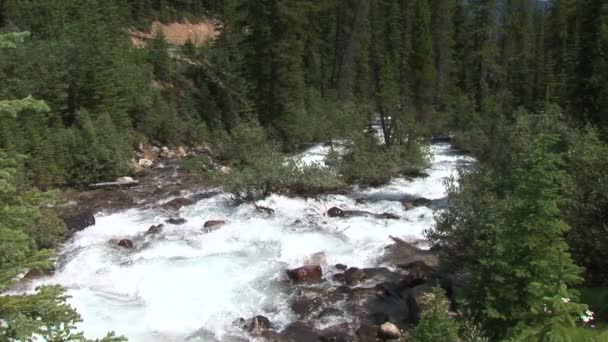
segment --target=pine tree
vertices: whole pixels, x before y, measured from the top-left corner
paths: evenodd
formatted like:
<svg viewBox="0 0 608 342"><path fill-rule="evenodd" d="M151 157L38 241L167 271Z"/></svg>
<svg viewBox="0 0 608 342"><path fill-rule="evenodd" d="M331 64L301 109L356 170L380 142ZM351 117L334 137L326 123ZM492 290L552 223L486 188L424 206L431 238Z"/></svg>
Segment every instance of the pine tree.
<svg viewBox="0 0 608 342"><path fill-rule="evenodd" d="M431 19L430 8L427 0L418 0L414 2L413 9L414 16L412 24L413 28L412 37L412 52L410 56L410 68L413 73L412 90L413 101L418 119L429 119L429 115L432 110L436 72L434 60L433 42L431 32Z"/></svg>

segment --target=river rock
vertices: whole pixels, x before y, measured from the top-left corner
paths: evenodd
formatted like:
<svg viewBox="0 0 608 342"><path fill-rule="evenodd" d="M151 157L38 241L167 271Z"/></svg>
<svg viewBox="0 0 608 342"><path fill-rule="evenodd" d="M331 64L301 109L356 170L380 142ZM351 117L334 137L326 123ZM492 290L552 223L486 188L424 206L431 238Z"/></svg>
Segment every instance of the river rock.
<svg viewBox="0 0 608 342"><path fill-rule="evenodd" d="M195 204L196 203L192 200L187 198L177 198L170 201L162 205L163 208L168 209L174 210L178 210L183 207Z"/></svg>
<svg viewBox="0 0 608 342"><path fill-rule="evenodd" d="M255 207L257 212L268 215L272 215L276 212L275 211L274 209L262 206L258 206L256 205Z"/></svg>
<svg viewBox="0 0 608 342"><path fill-rule="evenodd" d="M401 217L395 214L386 212L388 213L383 213L377 216L380 218L385 219L397 220L401 219Z"/></svg>
<svg viewBox="0 0 608 342"><path fill-rule="evenodd" d="M356 332L356 334L358 341L363 342L375 342L377 341L378 333L380 327L377 325L368 324L364 324L360 326Z"/></svg>
<svg viewBox="0 0 608 342"><path fill-rule="evenodd" d="M63 218L64 223L69 231L74 232L81 231L88 227L95 225L96 221L94 216L92 212L87 211Z"/></svg>
<svg viewBox="0 0 608 342"><path fill-rule="evenodd" d="M154 145L151 149L152 154L156 157L160 156L161 149L159 147L155 146Z"/></svg>
<svg viewBox="0 0 608 342"><path fill-rule="evenodd" d="M130 184L135 182L135 180L131 177L121 177L116 179L116 183L123 184Z"/></svg>
<svg viewBox="0 0 608 342"><path fill-rule="evenodd" d="M334 267L339 270L340 270L344 271L348 269L348 266L344 264L336 264Z"/></svg>
<svg viewBox="0 0 608 342"><path fill-rule="evenodd" d="M250 323L247 327L247 329L251 334L256 335L261 335L265 330L269 330L271 329L271 325L270 321L267 317L259 315L251 319Z"/></svg>
<svg viewBox="0 0 608 342"><path fill-rule="evenodd" d="M189 155L188 154L186 150L183 146L179 146L176 151L176 156L181 159L185 158Z"/></svg>
<svg viewBox="0 0 608 342"><path fill-rule="evenodd" d="M344 215L344 211L341 209L336 207L332 207L327 211L327 215L330 217L343 217Z"/></svg>
<svg viewBox="0 0 608 342"><path fill-rule="evenodd" d="M157 225L153 225L147 230L146 235L152 235L161 233L164 227L164 225L163 224L159 224Z"/></svg>
<svg viewBox="0 0 608 342"><path fill-rule="evenodd" d="M23 277L24 280L31 280L39 278L53 275L55 270L53 266L51 268L44 270L46 269L32 269L27 272Z"/></svg>
<svg viewBox="0 0 608 342"><path fill-rule="evenodd" d="M209 220L205 222L203 228L213 230L215 230L222 226L226 224L226 221L222 220Z"/></svg>
<svg viewBox="0 0 608 342"><path fill-rule="evenodd" d="M356 284L362 281L366 278L366 273L362 270L358 268L354 267L351 267L344 272L344 279L347 284L350 285Z"/></svg>
<svg viewBox="0 0 608 342"><path fill-rule="evenodd" d="M183 218L170 218L164 222L174 225L182 225L188 222L187 221L187 220Z"/></svg>
<svg viewBox="0 0 608 342"><path fill-rule="evenodd" d="M320 265L307 265L294 269L288 270L287 273L288 277L293 281L298 283L301 282L310 282L317 281L321 280L322 276L322 270Z"/></svg>
<svg viewBox="0 0 608 342"><path fill-rule="evenodd" d="M152 160L144 158L140 159L139 158L138 165L145 168L149 168L153 166L154 164Z"/></svg>
<svg viewBox="0 0 608 342"><path fill-rule="evenodd" d="M428 206L431 205L432 201L430 199L424 198L418 198L414 200L413 199L412 203L414 207Z"/></svg>
<svg viewBox="0 0 608 342"><path fill-rule="evenodd" d="M378 332L378 336L383 339L388 340L393 340L401 338L401 332L398 327L393 324L389 322L385 322L387 323L382 324L379 329Z"/></svg>
<svg viewBox="0 0 608 342"><path fill-rule="evenodd" d="M319 340L322 342L354 342L354 337L350 333L351 330L347 322L343 324L332 326L322 330L319 334Z"/></svg>
<svg viewBox="0 0 608 342"><path fill-rule="evenodd" d="M132 240L128 239L122 239L117 242L116 243L117 246L129 249L133 249L134 248L134 244Z"/></svg>
<svg viewBox="0 0 608 342"><path fill-rule="evenodd" d="M281 335L285 338L286 341L299 341L314 342L319 341L319 336L314 328L306 323L305 322L297 321L287 326Z"/></svg>
<svg viewBox="0 0 608 342"><path fill-rule="evenodd" d="M230 167L226 166L221 166L218 168L218 172L222 175L229 175L232 171L232 169Z"/></svg>

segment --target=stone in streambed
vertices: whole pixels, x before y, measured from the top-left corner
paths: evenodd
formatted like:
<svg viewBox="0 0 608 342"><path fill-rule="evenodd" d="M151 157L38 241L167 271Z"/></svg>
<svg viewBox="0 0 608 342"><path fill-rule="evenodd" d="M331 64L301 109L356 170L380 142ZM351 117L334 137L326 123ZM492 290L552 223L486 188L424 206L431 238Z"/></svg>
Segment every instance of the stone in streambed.
<svg viewBox="0 0 608 342"><path fill-rule="evenodd" d="M163 224L159 224L157 225L153 225L147 230L146 235L152 235L161 233L164 227L164 225Z"/></svg>
<svg viewBox="0 0 608 342"><path fill-rule="evenodd" d="M118 240L111 241L114 242L116 246L122 247L128 249L132 249L134 248L134 244L132 240L128 239L122 239Z"/></svg>
<svg viewBox="0 0 608 342"><path fill-rule="evenodd" d="M187 220L183 218L170 218L164 222L174 225L182 225L188 222L187 221Z"/></svg>
<svg viewBox="0 0 608 342"><path fill-rule="evenodd" d="M327 216L332 217L342 217L344 216L344 212L342 209L335 207L331 207L327 212Z"/></svg>
<svg viewBox="0 0 608 342"><path fill-rule="evenodd" d="M203 232L205 233L209 233L219 229L222 226L226 224L226 221L222 220L208 220L210 221L206 221L203 227Z"/></svg>
<svg viewBox="0 0 608 342"><path fill-rule="evenodd" d="M74 232L81 231L88 227L95 225L96 221L94 216L92 212L82 212L72 216L64 217L63 220L65 224L69 231Z"/></svg>
<svg viewBox="0 0 608 342"><path fill-rule="evenodd" d="M182 208L182 207L192 205L196 203L192 200L187 198L176 198L162 205L163 209L178 210Z"/></svg>
<svg viewBox="0 0 608 342"><path fill-rule="evenodd" d="M382 324L379 329L378 332L378 336L383 339L386 340L395 340L401 338L401 332L398 327L393 324L389 322L385 322L387 323Z"/></svg>
<svg viewBox="0 0 608 342"><path fill-rule="evenodd" d="M321 280L322 276L322 270L320 265L307 265L294 269L288 270L287 272L288 278L297 283L304 282L310 282L317 281Z"/></svg>

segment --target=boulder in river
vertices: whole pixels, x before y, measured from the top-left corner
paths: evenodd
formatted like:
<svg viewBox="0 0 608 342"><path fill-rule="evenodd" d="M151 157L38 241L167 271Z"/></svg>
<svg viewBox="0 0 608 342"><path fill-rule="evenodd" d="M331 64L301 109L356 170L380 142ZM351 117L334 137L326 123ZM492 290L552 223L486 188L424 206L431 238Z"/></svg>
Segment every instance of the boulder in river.
<svg viewBox="0 0 608 342"><path fill-rule="evenodd" d="M303 282L312 282L321 280L322 276L322 270L320 265L307 265L294 269L288 270L287 273L288 277L293 281L298 283Z"/></svg>
<svg viewBox="0 0 608 342"><path fill-rule="evenodd" d="M344 264L336 264L334 267L339 270L340 270L344 271L348 269L348 266Z"/></svg>
<svg viewBox="0 0 608 342"><path fill-rule="evenodd" d="M146 235L152 235L161 233L164 227L164 225L163 224L159 224L157 225L153 225L147 230Z"/></svg>
<svg viewBox="0 0 608 342"><path fill-rule="evenodd" d="M389 322L385 322L387 323L382 324L379 329L378 332L378 336L383 339L388 340L393 340L400 339L401 337L401 332L398 327L393 324Z"/></svg>
<svg viewBox="0 0 608 342"><path fill-rule="evenodd" d="M256 335L261 335L264 331L269 330L271 329L271 325L270 321L267 317L259 315L251 319L250 323L248 324L247 329L251 334Z"/></svg>
<svg viewBox="0 0 608 342"><path fill-rule="evenodd" d="M336 207L332 207L327 211L327 215L330 217L343 217L344 215L344 211L341 209Z"/></svg>
<svg viewBox="0 0 608 342"><path fill-rule="evenodd" d="M395 214L386 212L388 213L383 213L378 215L379 218L386 219L397 220L401 219L401 217Z"/></svg>
<svg viewBox="0 0 608 342"><path fill-rule="evenodd" d="M185 206L193 205L195 202L192 200L187 198L179 197L181 198L176 198L162 205L163 208L168 209L174 210L178 210Z"/></svg>
<svg viewBox="0 0 608 342"><path fill-rule="evenodd" d="M134 248L134 244L132 240L128 239L120 239L122 240L118 240L116 243L117 246L129 249L133 249Z"/></svg>
<svg viewBox="0 0 608 342"><path fill-rule="evenodd" d="M149 168L153 166L154 164L152 160L144 158L140 159L139 158L138 165L145 168Z"/></svg>
<svg viewBox="0 0 608 342"><path fill-rule="evenodd" d="M74 232L81 231L88 227L95 225L96 222L93 213L88 211L62 218L65 224L69 231Z"/></svg>
<svg viewBox="0 0 608 342"><path fill-rule="evenodd" d="M356 267L351 267L344 272L344 278L345 282L349 285L353 285L358 283L362 281L366 278L366 273L362 270Z"/></svg>
<svg viewBox="0 0 608 342"><path fill-rule="evenodd" d="M255 207L257 212L268 215L273 215L275 212L275 210L271 208L256 205Z"/></svg>
<svg viewBox="0 0 608 342"><path fill-rule="evenodd" d="M222 226L226 224L226 221L222 220L209 220L205 222L203 228L204 232L208 233L218 229Z"/></svg>
<svg viewBox="0 0 608 342"><path fill-rule="evenodd" d="M183 218L170 218L164 222L174 225L182 225L188 222L187 221L187 220Z"/></svg>

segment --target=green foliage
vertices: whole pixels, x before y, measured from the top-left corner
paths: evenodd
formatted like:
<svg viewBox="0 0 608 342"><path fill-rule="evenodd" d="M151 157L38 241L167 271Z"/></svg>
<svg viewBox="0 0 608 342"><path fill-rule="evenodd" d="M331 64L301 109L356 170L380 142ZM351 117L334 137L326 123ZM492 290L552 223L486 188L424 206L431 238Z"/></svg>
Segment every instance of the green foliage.
<svg viewBox="0 0 608 342"><path fill-rule="evenodd" d="M313 195L338 189L344 185L335 172L331 169L318 166L306 166L296 159L292 159L282 154L269 142L263 129L254 122L246 122L240 124L233 129L231 133L232 140L227 149L226 153L233 162L234 169L226 176L217 176L217 183L222 185L224 189L236 202L253 201L267 197L272 193L280 193L304 195Z"/></svg>
<svg viewBox="0 0 608 342"><path fill-rule="evenodd" d="M411 335L412 341L417 342L453 342L458 341L458 324L449 316L449 302L441 288L437 286L433 288L432 292L425 295L422 300L423 309L420 320Z"/></svg>
<svg viewBox="0 0 608 342"><path fill-rule="evenodd" d="M347 183L355 183L375 186L387 183L392 178L401 175L416 174L428 166L428 152L424 147L421 142L415 141L412 138L402 145L397 145L387 146L379 142L377 137L373 134L360 134L355 136L353 141L346 155L339 161L338 165L339 171Z"/></svg>
<svg viewBox="0 0 608 342"><path fill-rule="evenodd" d="M589 283L599 285L608 285L608 229L607 225L608 219L608 161L608 145L601 141L597 130L590 127L584 130L575 132L571 138L571 143L567 155L567 169L573 180L568 193L568 202L565 207L569 224L574 228L568 233L568 242L574 258L578 264L585 267L587 274L586 278Z"/></svg>
<svg viewBox="0 0 608 342"><path fill-rule="evenodd" d="M459 188L452 187L452 207L445 213L439 216L436 226L428 236L445 247L446 260L459 266L466 276L462 298L465 306L471 309L475 320L483 323L485 328L495 338L505 338L515 326L529 323L530 316L534 316L538 307L546 304L546 298L554 298L560 289L559 284L576 285L580 280L578 267L572 262L564 236L569 227L563 219L558 205L562 202L561 186L569 181L562 169L563 163L560 155L554 152L558 139L549 131L537 131L529 129L543 119L536 116L534 121L527 116L519 119L509 141L518 141L517 148L511 152L509 178L496 180L505 164L495 161L479 171L464 178ZM572 291L568 290L568 298L576 298Z"/></svg>

